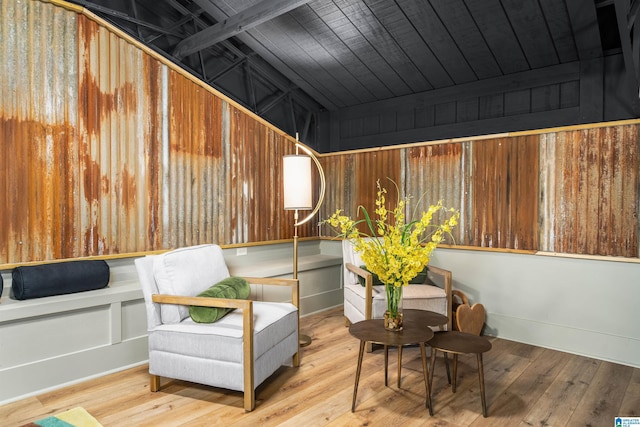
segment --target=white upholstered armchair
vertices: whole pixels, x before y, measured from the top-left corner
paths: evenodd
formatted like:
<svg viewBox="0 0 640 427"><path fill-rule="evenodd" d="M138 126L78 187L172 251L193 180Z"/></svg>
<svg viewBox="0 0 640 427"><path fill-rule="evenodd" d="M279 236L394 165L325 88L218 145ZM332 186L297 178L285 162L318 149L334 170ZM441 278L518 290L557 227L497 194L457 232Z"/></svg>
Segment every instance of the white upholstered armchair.
<svg viewBox="0 0 640 427"><path fill-rule="evenodd" d="M344 288L344 314L347 321L353 323L367 319L377 319L382 318L386 309L386 295L383 285L373 286L373 275L362 268L364 264L359 253L355 251L353 244L348 239L342 240ZM431 284L410 284L403 289L403 309L417 309L433 311L447 316L446 330L451 330L452 308L452 272L428 264L428 279ZM359 282L361 277L364 285Z"/></svg>
<svg viewBox="0 0 640 427"><path fill-rule="evenodd" d="M291 303L254 301L247 299L236 299L197 297L196 295L229 276L221 248L216 245L203 245L184 248L162 254L140 258L135 261L146 305L149 339L149 367L151 391L158 391L161 376L244 392L244 409L249 412L255 408L255 389L282 365L298 366L299 293L297 279L281 279L245 278L250 284L263 285L289 286L291 290ZM190 305L236 309L213 323L197 323L190 316L189 309Z"/></svg>

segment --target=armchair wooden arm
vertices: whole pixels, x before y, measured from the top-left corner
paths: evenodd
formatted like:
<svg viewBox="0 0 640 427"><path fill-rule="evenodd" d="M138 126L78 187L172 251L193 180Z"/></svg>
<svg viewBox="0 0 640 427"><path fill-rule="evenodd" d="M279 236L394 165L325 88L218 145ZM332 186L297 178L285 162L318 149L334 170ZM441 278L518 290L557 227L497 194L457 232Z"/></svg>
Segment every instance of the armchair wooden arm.
<svg viewBox="0 0 640 427"><path fill-rule="evenodd" d="M270 278L248 277L242 277L246 280L251 284L261 285L280 286L287 286L291 288L292 298L292 304L299 309L300 302L299 301L299 279L277 278Z"/></svg>
<svg viewBox="0 0 640 427"><path fill-rule="evenodd" d="M300 323L300 311L299 288L299 279L279 278L271 278L249 277L242 277L251 284L275 286L287 286L291 288L291 298L292 303L298 310L298 326ZM298 367L300 362L300 344L298 341L298 350L294 356L292 362L293 366Z"/></svg>
<svg viewBox="0 0 640 427"><path fill-rule="evenodd" d="M354 273L360 277L364 278L365 282L365 320L368 320L372 318L373 289L373 275L368 271L361 268L350 263L346 263L345 266L348 270Z"/></svg>
<svg viewBox="0 0 640 427"><path fill-rule="evenodd" d="M206 307L227 308L234 308L245 309L250 307L253 301L249 300L217 298L201 297L181 296L162 294L154 294L152 297L152 301L156 303L167 304L190 305Z"/></svg>
<svg viewBox="0 0 640 427"><path fill-rule="evenodd" d="M447 316L448 320L447 325L447 330L451 331L452 325L452 272L429 264L428 269L429 273L439 276L443 277L444 286L444 290L446 295L447 301Z"/></svg>

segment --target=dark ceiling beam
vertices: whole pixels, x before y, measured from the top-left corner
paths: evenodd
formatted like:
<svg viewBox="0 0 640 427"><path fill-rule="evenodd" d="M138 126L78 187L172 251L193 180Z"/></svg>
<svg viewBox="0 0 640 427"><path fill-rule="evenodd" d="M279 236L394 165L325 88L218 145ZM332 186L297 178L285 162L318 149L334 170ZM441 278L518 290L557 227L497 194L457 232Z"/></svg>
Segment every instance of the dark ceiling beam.
<svg viewBox="0 0 640 427"><path fill-rule="evenodd" d="M256 108L256 112L258 115L262 115L266 114L269 110L279 103L281 100L290 95L290 91L286 90L264 101L261 105Z"/></svg>
<svg viewBox="0 0 640 427"><path fill-rule="evenodd" d="M183 15L192 19L196 25L196 28L206 28L210 26L210 23L205 22L200 16L205 12L201 7L197 12L193 12L189 9L176 0L166 0L170 6ZM225 56L230 60L233 60L239 56L245 56L243 52L242 55L239 55L227 48L228 42L221 42L223 49L218 49L224 52L229 51L228 56L225 52ZM177 58L173 57L169 52L165 52L166 55L179 64L181 61ZM184 39L188 35L184 35L179 39ZM233 59L228 57L233 56Z"/></svg>
<svg viewBox="0 0 640 427"><path fill-rule="evenodd" d="M287 99L289 108L288 107L291 128L296 136L297 136L299 132L298 125L295 114L295 108L292 97L287 95Z"/></svg>
<svg viewBox="0 0 640 427"><path fill-rule="evenodd" d="M175 36L181 38L185 35L174 32L142 20L132 17L125 13L112 9L103 6L92 2L81 0L74 0L75 3L95 12L96 11L106 15L114 17L134 24L138 26L142 26L162 34Z"/></svg>
<svg viewBox="0 0 640 427"><path fill-rule="evenodd" d="M284 92L289 92L289 83L283 81L283 76L266 67L262 66L259 62L253 61L252 66L258 77L263 81L275 87ZM222 21L227 17L211 3L205 0L195 1L202 10L217 20ZM311 111L316 111L321 106L315 103L310 96L293 91L292 94L300 105ZM245 60L254 53L248 55L233 44L229 40L225 40L218 45L227 51L236 58ZM168 3L178 11L185 15L192 15L196 22L203 27L205 27L203 20L199 16L201 12L194 14L181 4L175 0L168 0ZM206 80L209 84L221 76L217 75ZM167 53L167 56L179 62L178 60ZM234 64L243 63L234 61Z"/></svg>
<svg viewBox="0 0 640 427"><path fill-rule="evenodd" d="M138 19L138 15L137 6L136 0L132 0L131 3L132 12L135 19ZM136 26L136 28L139 39L143 40L142 32L140 27L137 23Z"/></svg>
<svg viewBox="0 0 640 427"><path fill-rule="evenodd" d="M308 2L310 0L262 0L262 1L216 24L188 37L180 42L173 51L173 55L177 58L182 58L196 52L218 43L290 11ZM205 4L210 2L207 0L195 0L195 3L206 10Z"/></svg>
<svg viewBox="0 0 640 427"><path fill-rule="evenodd" d="M253 73L251 68L251 64L248 59L245 63L246 77L247 91L252 109L255 112L257 108L257 104L256 97L255 88L253 80Z"/></svg>
<svg viewBox="0 0 640 427"><path fill-rule="evenodd" d="M251 30L239 34L235 36L245 44L260 57L268 63L276 70L292 82L296 86L309 95L312 99L323 107L328 110L337 110L339 107L328 97L321 91L317 89L298 74L296 70L290 67L263 45L259 36L255 36ZM209 0L194 0L194 2L204 9L206 13L213 17L216 21L221 22L229 18L226 11L213 3ZM230 43L228 40L222 43Z"/></svg>
<svg viewBox="0 0 640 427"><path fill-rule="evenodd" d="M321 105L315 103L315 100L309 96L305 94L305 96L298 94L298 91L291 91L290 84L283 81L282 75L275 75L273 70L262 65L257 61L253 60L251 65L255 72L255 75L263 81L284 92L290 92L297 102L305 108L311 111L317 111ZM255 54L248 55L244 53L230 42L226 41L221 43L222 46L238 57L244 58L245 59Z"/></svg>
<svg viewBox="0 0 640 427"><path fill-rule="evenodd" d="M175 29L179 28L194 18L191 16L184 16L184 17L172 24L172 25L166 29L173 32ZM164 36L164 33L160 33L153 36L145 38L140 35L142 41L147 44L152 44L157 39Z"/></svg>
<svg viewBox="0 0 640 427"><path fill-rule="evenodd" d="M600 37L597 14L595 3L582 0L567 0L566 4L575 39L579 59L584 60L602 57L603 53L602 45Z"/></svg>
<svg viewBox="0 0 640 427"><path fill-rule="evenodd" d="M248 57L240 57L235 61L219 72L213 76L209 77L209 79L205 81L210 84L214 82L218 79L222 77L244 63L244 62L248 60Z"/></svg>
<svg viewBox="0 0 640 427"><path fill-rule="evenodd" d="M629 15L631 11L629 0L616 0L614 2L619 32L624 62L627 76L635 91L636 95L635 99L640 98L639 87L640 89L640 59L634 53L640 45L639 40L632 40L632 34L638 32L629 30L628 25ZM636 49L633 48L636 43Z"/></svg>
<svg viewBox="0 0 640 427"><path fill-rule="evenodd" d="M301 132L300 139L303 142L307 140L311 124L312 115L311 111L306 113L304 122L300 131Z"/></svg>
<svg viewBox="0 0 640 427"><path fill-rule="evenodd" d="M631 5L629 14L628 15L628 29L631 30L637 18L638 11L640 8L640 0L633 0Z"/></svg>

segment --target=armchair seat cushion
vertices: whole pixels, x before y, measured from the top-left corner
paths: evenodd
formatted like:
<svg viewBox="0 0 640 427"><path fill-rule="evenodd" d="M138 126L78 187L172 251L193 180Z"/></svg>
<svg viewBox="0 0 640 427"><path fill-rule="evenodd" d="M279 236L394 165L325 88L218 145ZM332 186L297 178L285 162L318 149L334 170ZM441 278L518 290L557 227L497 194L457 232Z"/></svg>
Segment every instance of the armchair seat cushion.
<svg viewBox="0 0 640 427"><path fill-rule="evenodd" d="M413 284L403 287L403 308L408 309L415 309L428 310L440 313L447 313L447 296L445 290L437 286ZM352 323L365 319L364 303L366 288L359 285L344 285L345 312ZM382 318L386 309L386 296L384 286L373 286L372 318Z"/></svg>
<svg viewBox="0 0 640 427"><path fill-rule="evenodd" d="M195 323L190 317L177 324L167 324L158 326L149 332L149 373L159 375L240 391L244 391L243 374L243 340L242 333L243 323L241 310L235 310L215 323L205 324ZM287 358L291 361L291 357L298 345L298 316L296 307L288 303L257 302L253 302L254 333L254 387L260 384L280 367Z"/></svg>
<svg viewBox="0 0 640 427"><path fill-rule="evenodd" d="M242 332L243 322L241 310L235 310L214 323L204 324L194 322L191 318L187 318L177 324L167 324L159 325L149 333L149 351L170 352L192 357L237 363L242 363L242 353L243 339ZM253 305L254 329L254 354L256 359L293 333L297 335L297 309L290 303L281 303L261 302L255 301Z"/></svg>

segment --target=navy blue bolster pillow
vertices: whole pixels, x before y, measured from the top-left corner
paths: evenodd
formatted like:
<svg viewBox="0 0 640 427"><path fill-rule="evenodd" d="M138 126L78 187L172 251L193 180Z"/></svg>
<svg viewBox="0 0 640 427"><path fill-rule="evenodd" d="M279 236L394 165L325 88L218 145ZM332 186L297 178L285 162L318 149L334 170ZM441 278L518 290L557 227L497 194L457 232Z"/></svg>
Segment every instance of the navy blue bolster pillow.
<svg viewBox="0 0 640 427"><path fill-rule="evenodd" d="M16 267L12 273L12 292L15 299L21 300L100 289L107 286L110 278L109 265L103 260L92 260L88 261L75 261L29 266Z"/></svg>

